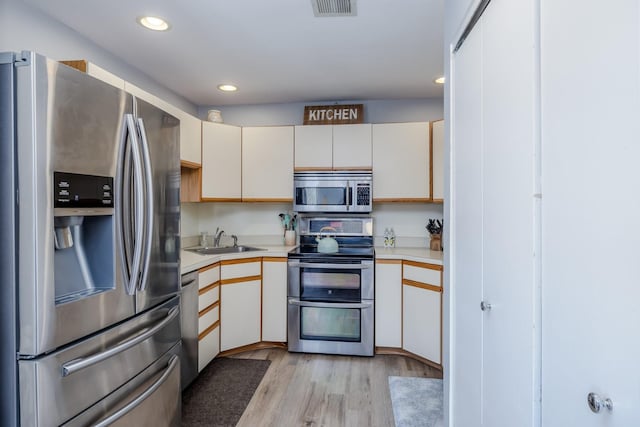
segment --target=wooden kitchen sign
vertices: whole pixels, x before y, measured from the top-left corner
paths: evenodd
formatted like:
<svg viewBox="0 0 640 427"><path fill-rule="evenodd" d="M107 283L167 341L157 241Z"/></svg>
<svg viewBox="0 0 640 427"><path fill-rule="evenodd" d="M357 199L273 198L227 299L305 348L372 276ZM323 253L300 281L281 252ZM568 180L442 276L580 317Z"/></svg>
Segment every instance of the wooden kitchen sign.
<svg viewBox="0 0 640 427"><path fill-rule="evenodd" d="M305 106L303 125L348 124L358 124L363 123L363 104L353 104L349 105L337 105L315 106Z"/></svg>

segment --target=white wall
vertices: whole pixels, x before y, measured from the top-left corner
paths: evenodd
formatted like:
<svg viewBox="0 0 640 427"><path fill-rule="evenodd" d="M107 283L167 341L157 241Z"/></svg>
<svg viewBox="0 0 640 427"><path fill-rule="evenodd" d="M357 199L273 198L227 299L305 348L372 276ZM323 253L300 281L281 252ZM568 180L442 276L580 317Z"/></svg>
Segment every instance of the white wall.
<svg viewBox="0 0 640 427"><path fill-rule="evenodd" d="M46 15L37 9L18 0L0 0L0 51L12 51L31 50L57 60L76 60L83 59L93 63L182 109L191 114L197 114L196 106L190 102L159 84L142 72L63 24Z"/></svg>
<svg viewBox="0 0 640 427"><path fill-rule="evenodd" d="M206 119L208 109L219 109L225 123L241 126L286 125L301 125L303 121L304 105L327 105L331 102L299 102L294 103L230 106L212 106L199 108L199 115L202 119ZM362 100L340 101L339 104L364 104L364 123L378 123L428 121L443 119L443 98L427 98L425 99L376 100Z"/></svg>
<svg viewBox="0 0 640 427"><path fill-rule="evenodd" d="M247 238L258 238L262 239L268 236L277 237L281 236L283 231L278 213L291 213L292 203L202 203L200 204L183 204L182 215L182 227L181 231L183 237L193 236L205 231L212 235L218 227L224 230L227 235L235 234ZM425 228L429 218L442 219L442 205L418 203L375 203L372 215L374 222L374 235L382 238L385 228L393 226L397 239L397 245L414 246L425 246L428 242L428 234Z"/></svg>

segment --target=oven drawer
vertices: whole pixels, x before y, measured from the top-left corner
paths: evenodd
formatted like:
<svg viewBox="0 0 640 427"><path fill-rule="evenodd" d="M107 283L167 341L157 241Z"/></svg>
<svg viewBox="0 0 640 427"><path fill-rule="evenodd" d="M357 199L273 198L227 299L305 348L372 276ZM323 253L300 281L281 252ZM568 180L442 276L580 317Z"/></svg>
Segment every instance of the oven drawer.
<svg viewBox="0 0 640 427"><path fill-rule="evenodd" d="M354 262L345 262L329 258L320 260L288 259L288 296L305 300L328 301L332 300L339 301L349 301L372 300L374 296L374 260L358 260Z"/></svg>
<svg viewBox="0 0 640 427"><path fill-rule="evenodd" d="M374 300L365 300L355 303L333 303L302 301L297 298L288 298L288 350L294 352L321 353L351 355L374 356Z"/></svg>

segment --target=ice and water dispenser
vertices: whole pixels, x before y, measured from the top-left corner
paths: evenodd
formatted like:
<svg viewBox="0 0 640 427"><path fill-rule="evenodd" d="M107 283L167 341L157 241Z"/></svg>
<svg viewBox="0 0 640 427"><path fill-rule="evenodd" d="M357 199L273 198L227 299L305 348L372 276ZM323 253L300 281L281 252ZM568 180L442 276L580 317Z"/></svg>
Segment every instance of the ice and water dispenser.
<svg viewBox="0 0 640 427"><path fill-rule="evenodd" d="M113 177L108 177L59 172L54 172L54 232L55 303L60 304L82 298L115 288L114 269L114 230Z"/></svg>

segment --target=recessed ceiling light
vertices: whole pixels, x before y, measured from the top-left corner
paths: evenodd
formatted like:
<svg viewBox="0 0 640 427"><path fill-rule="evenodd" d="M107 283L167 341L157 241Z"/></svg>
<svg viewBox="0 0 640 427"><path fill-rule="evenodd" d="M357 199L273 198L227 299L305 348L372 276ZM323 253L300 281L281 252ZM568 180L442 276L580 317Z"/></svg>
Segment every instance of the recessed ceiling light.
<svg viewBox="0 0 640 427"><path fill-rule="evenodd" d="M445 82L445 78L446 77L443 76L439 77L435 79L434 78L434 83L439 84L444 84Z"/></svg>
<svg viewBox="0 0 640 427"><path fill-rule="evenodd" d="M227 92L233 92L238 90L238 89L235 85L229 84L221 84L217 86L219 90Z"/></svg>
<svg viewBox="0 0 640 427"><path fill-rule="evenodd" d="M156 31L167 31L170 27L169 23L165 20L161 18L157 17L147 16L137 17L137 22L141 25L148 29Z"/></svg>

